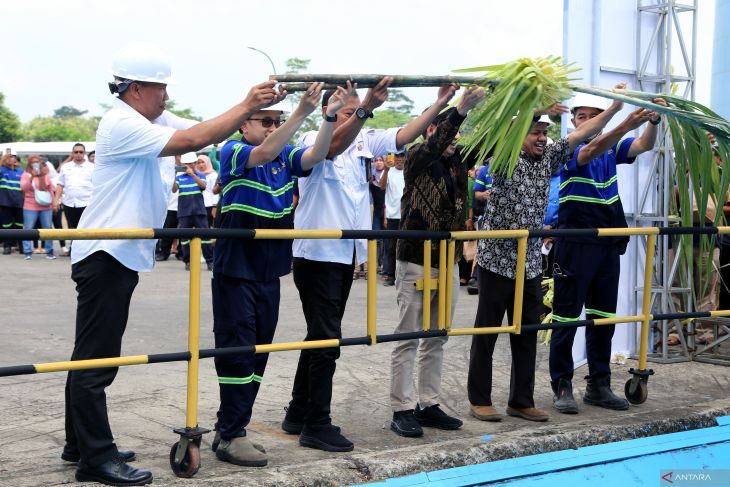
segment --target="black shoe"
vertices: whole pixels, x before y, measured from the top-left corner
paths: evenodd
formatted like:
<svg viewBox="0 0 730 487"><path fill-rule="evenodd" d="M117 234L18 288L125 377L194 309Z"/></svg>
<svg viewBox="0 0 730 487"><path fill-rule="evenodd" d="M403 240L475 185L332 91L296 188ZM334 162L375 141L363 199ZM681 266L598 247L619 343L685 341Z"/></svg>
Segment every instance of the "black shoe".
<svg viewBox="0 0 730 487"><path fill-rule="evenodd" d="M115 458L111 460L94 467L90 467L80 463L77 468L75 476L77 481L89 481L116 486L137 486L146 485L152 483L153 479L152 473L148 470L135 468L130 466L119 458Z"/></svg>
<svg viewBox="0 0 730 487"><path fill-rule="evenodd" d="M398 411L393 413L393 418L390 425L390 429L400 436L407 437L421 437L423 433L422 427L416 419L413 410L406 410L404 411Z"/></svg>
<svg viewBox="0 0 730 487"><path fill-rule="evenodd" d="M584 403L614 410L629 410L629 405L628 401L615 395L610 388L610 376L602 376L604 377L592 378L588 377L587 382L586 391L583 398Z"/></svg>
<svg viewBox="0 0 730 487"><path fill-rule="evenodd" d="M554 408L559 412L565 414L578 414L578 407L573 395L571 381L560 378L557 384L553 383L551 384L554 392L553 403Z"/></svg>
<svg viewBox="0 0 730 487"><path fill-rule="evenodd" d="M3 255L10 255L12 251L13 250L9 247L5 247L3 251Z"/></svg>
<svg viewBox="0 0 730 487"><path fill-rule="evenodd" d="M77 448L73 447L68 444L65 444L61 456L62 460L69 462L75 463L80 460L80 454ZM126 462L130 462L136 460L136 455L133 450L125 449L118 449L119 458Z"/></svg>
<svg viewBox="0 0 730 487"><path fill-rule="evenodd" d="M283 431L289 434L297 435L301 434L305 423L290 420L285 417L281 423L281 427Z"/></svg>
<svg viewBox="0 0 730 487"><path fill-rule="evenodd" d="M167 261L170 255L156 254L155 260L158 261Z"/></svg>
<svg viewBox="0 0 730 487"><path fill-rule="evenodd" d="M445 430L455 430L461 428L463 422L457 418L446 415L437 404L421 409L417 404L414 414L415 419L423 426L432 427Z"/></svg>
<svg viewBox="0 0 730 487"><path fill-rule="evenodd" d="M311 426L305 424L302 429L299 441L301 446L313 448L331 452L347 452L352 451L354 447L353 443L341 434L340 428L331 424Z"/></svg>
<svg viewBox="0 0 730 487"><path fill-rule="evenodd" d="M478 293L478 286L476 278L471 278L468 283L467 286L467 291L469 295L477 295Z"/></svg>
<svg viewBox="0 0 730 487"><path fill-rule="evenodd" d="M385 279L383 283L384 286L393 286L395 285L395 281L394 278L389 277Z"/></svg>
<svg viewBox="0 0 730 487"><path fill-rule="evenodd" d="M190 263L185 263L185 270L188 271L190 270Z"/></svg>
<svg viewBox="0 0 730 487"><path fill-rule="evenodd" d="M206 264L207 266L207 270L209 271L213 271L214 267L213 263L211 262L210 262Z"/></svg>

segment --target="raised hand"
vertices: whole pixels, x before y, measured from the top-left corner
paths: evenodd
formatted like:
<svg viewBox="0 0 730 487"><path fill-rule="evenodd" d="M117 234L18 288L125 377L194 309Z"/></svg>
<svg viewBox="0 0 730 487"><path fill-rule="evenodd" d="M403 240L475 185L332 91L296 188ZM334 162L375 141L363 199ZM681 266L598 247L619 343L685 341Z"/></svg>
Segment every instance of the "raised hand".
<svg viewBox="0 0 730 487"><path fill-rule="evenodd" d="M276 80L270 80L263 83L253 86L250 90L243 102L252 112L257 111L277 103L286 97L286 91L280 91L275 90Z"/></svg>
<svg viewBox="0 0 730 487"><path fill-rule="evenodd" d="M327 116L333 116L348 102L351 97L356 96L357 83L351 83L348 79L347 84L347 88L337 87L336 91L330 96L327 106Z"/></svg>
<svg viewBox="0 0 730 487"><path fill-rule="evenodd" d="M553 104L541 111L535 111L536 115L546 114L553 117L559 116L563 113L569 112L569 109L567 105L558 102Z"/></svg>
<svg viewBox="0 0 730 487"><path fill-rule="evenodd" d="M618 100L614 100L609 108L609 109L615 112L617 112L623 109L623 102ZM621 82L614 85L613 91L620 90L625 90L627 86L627 82Z"/></svg>
<svg viewBox="0 0 730 487"><path fill-rule="evenodd" d="M623 122L624 126L628 131L633 130L637 128L655 116L657 112L643 108L639 108L631 113Z"/></svg>
<svg viewBox="0 0 730 487"><path fill-rule="evenodd" d="M485 98L486 94L486 90L484 88L476 86L469 86L462 95L456 107L458 114L465 117L469 110L470 110Z"/></svg>
<svg viewBox="0 0 730 487"><path fill-rule="evenodd" d="M456 92L460 89L460 83L450 83L448 84L441 85L438 91L437 100L436 104L441 107L447 106L449 102L454 96Z"/></svg>
<svg viewBox="0 0 730 487"><path fill-rule="evenodd" d="M362 107L371 112L376 108L382 105L387 100L388 94L388 88L393 81L393 78L389 76L385 76L377 85L370 89L368 91L361 105Z"/></svg>
<svg viewBox="0 0 730 487"><path fill-rule="evenodd" d="M321 100L321 94L324 83L322 82L313 82L302 96L298 106L295 111L300 113L306 116L313 112L319 105Z"/></svg>

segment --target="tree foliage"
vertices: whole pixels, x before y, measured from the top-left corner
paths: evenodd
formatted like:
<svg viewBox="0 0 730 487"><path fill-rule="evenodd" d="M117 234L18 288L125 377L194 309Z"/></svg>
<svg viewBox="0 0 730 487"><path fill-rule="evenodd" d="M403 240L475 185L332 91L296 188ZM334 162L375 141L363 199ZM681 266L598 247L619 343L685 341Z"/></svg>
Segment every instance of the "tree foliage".
<svg viewBox="0 0 730 487"><path fill-rule="evenodd" d="M4 94L0 91L0 142L11 142L19 140L21 137L21 124L18 116L7 108L4 103Z"/></svg>
<svg viewBox="0 0 730 487"><path fill-rule="evenodd" d="M99 121L98 117L87 118L81 117L37 117L23 125L23 136L24 140L36 142L61 141L88 141L95 140L95 136Z"/></svg>
<svg viewBox="0 0 730 487"><path fill-rule="evenodd" d="M178 108L177 103L171 99L166 101L166 110L182 118L200 121L204 120L202 117L195 114L192 108Z"/></svg>
<svg viewBox="0 0 730 487"><path fill-rule="evenodd" d="M54 117L59 118L64 118L83 117L89 110L80 110L72 106L62 106L54 111Z"/></svg>

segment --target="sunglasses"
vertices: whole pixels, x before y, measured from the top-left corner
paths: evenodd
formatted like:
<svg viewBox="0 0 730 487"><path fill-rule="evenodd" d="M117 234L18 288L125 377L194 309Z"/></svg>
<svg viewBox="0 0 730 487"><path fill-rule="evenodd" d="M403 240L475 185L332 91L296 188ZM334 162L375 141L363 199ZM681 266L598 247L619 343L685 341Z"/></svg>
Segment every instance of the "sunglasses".
<svg viewBox="0 0 730 487"><path fill-rule="evenodd" d="M74 150L73 153L76 154L83 154L86 152L82 150Z"/></svg>
<svg viewBox="0 0 730 487"><path fill-rule="evenodd" d="M260 121L263 128L270 128L272 125L278 128L283 122L281 119L274 119L267 117L263 118L251 118L248 120L255 120Z"/></svg>

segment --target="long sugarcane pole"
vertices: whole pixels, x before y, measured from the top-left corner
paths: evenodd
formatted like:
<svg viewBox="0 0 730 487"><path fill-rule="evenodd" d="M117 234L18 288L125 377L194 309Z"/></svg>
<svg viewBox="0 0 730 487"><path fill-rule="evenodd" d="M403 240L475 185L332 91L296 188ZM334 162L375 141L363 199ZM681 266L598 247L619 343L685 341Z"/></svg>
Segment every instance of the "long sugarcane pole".
<svg viewBox="0 0 730 487"><path fill-rule="evenodd" d="M280 84L281 88L289 92L306 91L312 82L325 82L324 89L333 89L339 86L345 86L347 81L356 82L359 88L372 88L386 75L380 74L351 74L347 75L325 74L283 74L270 76L270 79L276 79ZM467 85L476 83L482 85L491 84L495 82L482 77L466 76L447 76L395 75L390 86L394 88L409 87L437 87L449 83L458 83Z"/></svg>

